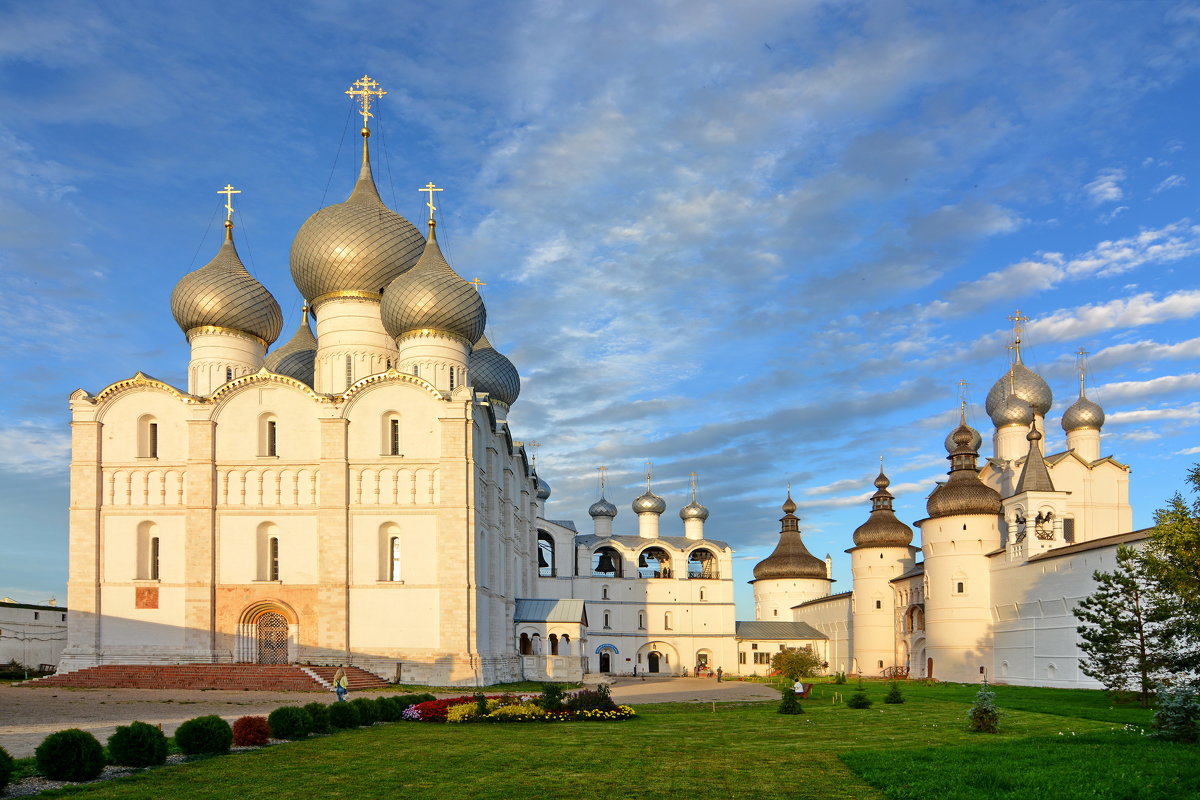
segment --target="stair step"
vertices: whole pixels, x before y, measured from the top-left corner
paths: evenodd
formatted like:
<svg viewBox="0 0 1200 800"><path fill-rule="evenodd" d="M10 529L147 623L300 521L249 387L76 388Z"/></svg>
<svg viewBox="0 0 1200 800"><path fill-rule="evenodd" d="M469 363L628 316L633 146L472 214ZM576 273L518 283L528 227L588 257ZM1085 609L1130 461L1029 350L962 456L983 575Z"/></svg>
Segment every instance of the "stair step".
<svg viewBox="0 0 1200 800"><path fill-rule="evenodd" d="M266 691L328 691L300 667L285 665L235 665L189 664L185 665L103 665L26 682L26 686L59 687L174 689L235 689ZM354 690L387 686L387 682L362 669L351 667L346 669L350 687ZM331 683L337 667L312 667L312 671Z"/></svg>

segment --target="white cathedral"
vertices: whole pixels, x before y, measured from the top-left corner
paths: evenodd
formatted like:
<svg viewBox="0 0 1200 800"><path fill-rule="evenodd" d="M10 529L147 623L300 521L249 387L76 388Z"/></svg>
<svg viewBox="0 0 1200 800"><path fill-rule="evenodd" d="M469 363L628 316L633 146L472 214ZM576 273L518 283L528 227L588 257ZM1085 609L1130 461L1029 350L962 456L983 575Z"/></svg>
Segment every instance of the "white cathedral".
<svg viewBox="0 0 1200 800"><path fill-rule="evenodd" d="M704 535L708 510L695 499L681 509L682 536L659 529L667 503L650 489L633 501L637 532L615 533L616 506L603 495L590 507L591 533L545 515L550 490L509 428L507 416L521 389L517 370L484 336L486 309L477 288L454 272L438 248L431 196L427 236L383 204L371 175L368 119L379 85L365 77L353 86L363 117L362 171L347 201L318 210L300 227L291 249L291 275L306 304L302 321L288 343L270 351L283 326L280 306L237 257L229 199L225 239L212 261L178 280L170 307L191 348L186 390L138 373L93 395L81 389L71 395L72 433L68 642L59 673L105 664L252 663L355 664L390 679L437 684L481 685L524 678L577 679L584 673L761 674L784 647L811 647L835 670L977 680L982 672L1001 682L1093 686L1079 671L1071 604L1089 593L1091 571L1111 567L1116 544L1145 537L1129 531L1128 467L1099 455L1103 411L1083 395L1063 416L1068 451L1047 457L1041 449L1051 390L1019 360L988 395L987 408L995 423L994 457L976 468L981 436L964 422L947 439L951 475L931 493L918 549L910 528L894 517L886 476L879 475L869 520L853 534L853 591L831 595L832 565L804 548L792 498L785 503L779 545L754 571L755 621L735 622L731 547Z"/></svg>

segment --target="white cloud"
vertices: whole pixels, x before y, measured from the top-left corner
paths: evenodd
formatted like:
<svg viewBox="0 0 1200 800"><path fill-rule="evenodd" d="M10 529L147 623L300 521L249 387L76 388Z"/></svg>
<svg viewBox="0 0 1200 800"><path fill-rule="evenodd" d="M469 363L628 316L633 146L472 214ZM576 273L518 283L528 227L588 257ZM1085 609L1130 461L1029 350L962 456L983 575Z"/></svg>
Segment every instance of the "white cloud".
<svg viewBox="0 0 1200 800"><path fill-rule="evenodd" d="M1174 455L1193 455L1200 454L1200 446L1183 449L1175 452Z"/></svg>
<svg viewBox="0 0 1200 800"><path fill-rule="evenodd" d="M0 427L0 470L32 472L41 474L62 473L66 471L70 457L70 434L61 424L47 425L24 420L14 426Z"/></svg>
<svg viewBox="0 0 1200 800"><path fill-rule="evenodd" d="M1135 327L1159 323L1173 319L1186 319L1200 314L1200 290L1182 290L1158 299L1148 292L1103 303L1090 304L1071 309L1060 309L1030 322L1028 327L1032 340L1048 342L1075 340L1110 329Z"/></svg>
<svg viewBox="0 0 1200 800"><path fill-rule="evenodd" d="M1099 370L1136 362L1143 364L1154 360L1200 358L1200 336L1180 342L1169 344L1146 340L1115 345L1102 349L1090 357L1088 361L1091 368Z"/></svg>
<svg viewBox="0 0 1200 800"><path fill-rule="evenodd" d="M1191 391L1200 389L1200 372L1181 375L1170 375L1157 377L1146 381L1132 381L1109 383L1098 388L1098 393L1108 402L1118 402L1136 399L1151 398L1167 393L1182 391Z"/></svg>
<svg viewBox="0 0 1200 800"><path fill-rule="evenodd" d="M1169 189L1186 186L1186 180L1183 175L1174 174L1162 180L1153 191L1155 194Z"/></svg>
<svg viewBox="0 0 1200 800"><path fill-rule="evenodd" d="M1083 187L1093 204L1098 205L1105 203L1119 201L1125 196L1120 184L1126 178L1124 170L1116 168L1108 168L1100 171L1095 179Z"/></svg>
<svg viewBox="0 0 1200 800"><path fill-rule="evenodd" d="M1200 421L1200 403L1192 403L1184 406L1154 409L1140 409L1128 411L1120 411L1106 415L1106 426L1117 426L1140 423L1151 422L1159 423L1167 421L1174 421L1195 422Z"/></svg>

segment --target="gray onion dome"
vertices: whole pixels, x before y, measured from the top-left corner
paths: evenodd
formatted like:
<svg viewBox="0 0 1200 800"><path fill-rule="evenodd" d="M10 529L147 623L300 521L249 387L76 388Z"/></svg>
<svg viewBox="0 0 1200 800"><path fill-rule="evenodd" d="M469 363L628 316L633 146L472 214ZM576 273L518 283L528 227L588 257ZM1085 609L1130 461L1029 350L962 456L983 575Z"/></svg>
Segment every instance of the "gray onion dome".
<svg viewBox="0 0 1200 800"><path fill-rule="evenodd" d="M548 483L538 474L536 477L536 496L539 501L544 501L550 498L551 494L551 489Z"/></svg>
<svg viewBox="0 0 1200 800"><path fill-rule="evenodd" d="M591 505L588 511L589 515L593 518L603 517L614 518L618 515L618 510L616 506L605 498L603 497Z"/></svg>
<svg viewBox="0 0 1200 800"><path fill-rule="evenodd" d="M906 546L911 544L913 536L912 530L895 516L892 502L894 497L888 490L890 482L882 470L873 483L878 489L872 497L872 509L869 520L854 531L853 540L855 547L884 546Z"/></svg>
<svg viewBox="0 0 1200 800"><path fill-rule="evenodd" d="M645 493L634 500L632 504L633 511L638 514L647 513L661 514L665 512L666 506L664 499L654 494L648 488Z"/></svg>
<svg viewBox="0 0 1200 800"><path fill-rule="evenodd" d="M948 453L960 446L955 439L956 436L964 435L968 437L964 442L977 453L982 445L983 440L981 434L973 428L964 423L947 435L944 441L944 446Z"/></svg>
<svg viewBox="0 0 1200 800"><path fill-rule="evenodd" d="M354 190L346 201L317 211L302 225L293 241L290 259L292 277L302 296L318 301L325 295L337 292L361 292L377 296L399 275L412 267L421 253L424 238L413 224L384 205L375 186L364 142L363 164Z"/></svg>
<svg viewBox="0 0 1200 800"><path fill-rule="evenodd" d="M1105 413L1099 405L1085 397L1081 395L1064 413L1061 422L1062 428L1067 432L1085 429L1100 429L1105 421Z"/></svg>
<svg viewBox="0 0 1200 800"><path fill-rule="evenodd" d="M473 345L483 336L486 320L486 311L479 292L452 269L440 251L433 228L424 250L412 269L397 277L384 291L381 307L382 322L389 335L397 338L409 332L430 330L458 337Z"/></svg>
<svg viewBox="0 0 1200 800"><path fill-rule="evenodd" d="M1001 500L999 493L979 480L977 467L978 449L972 442L979 434L963 422L948 437L954 445L947 458L952 462L948 480L933 491L927 500L927 514L931 518L968 514L1000 514Z"/></svg>
<svg viewBox="0 0 1200 800"><path fill-rule="evenodd" d="M494 348L484 334L476 343L468 359L468 373L476 390L488 393L491 397L511 406L520 394L520 377L512 362Z"/></svg>
<svg viewBox="0 0 1200 800"><path fill-rule="evenodd" d="M309 325L307 307L303 313L301 324L289 341L266 356L264 367L272 372L293 378L311 386L314 380L314 369L317 341Z"/></svg>
<svg viewBox="0 0 1200 800"><path fill-rule="evenodd" d="M707 520L710 514L708 509L697 501L694 500L682 508L679 513L680 518L685 521L691 519L697 519L701 521Z"/></svg>
<svg viewBox="0 0 1200 800"><path fill-rule="evenodd" d="M270 344L279 336L283 322L281 310L271 293L247 271L237 254L232 237L232 225L227 223L225 241L212 261L180 279L171 295L171 311L177 323L185 333L195 328L210 326L224 328L252 335Z"/></svg>
<svg viewBox="0 0 1200 800"><path fill-rule="evenodd" d="M1039 375L1028 368L1018 360L990 389L985 402L985 408L988 415L992 416L1001 403L1011 394L1015 394L1018 398L1027 404L1032 405L1037 414L1044 416L1052 406L1053 397L1049 386Z"/></svg>
<svg viewBox="0 0 1200 800"><path fill-rule="evenodd" d="M1034 419L1034 408L1015 394L1009 394L990 414L993 424L998 428L1010 425L1020 425L1026 428Z"/></svg>
<svg viewBox="0 0 1200 800"><path fill-rule="evenodd" d="M780 520L782 525L778 544L771 554L755 566L753 571L755 580L810 578L817 579L829 579L825 563L811 554L803 543L798 526L798 519L794 514L796 506L789 493L783 508L785 515Z"/></svg>

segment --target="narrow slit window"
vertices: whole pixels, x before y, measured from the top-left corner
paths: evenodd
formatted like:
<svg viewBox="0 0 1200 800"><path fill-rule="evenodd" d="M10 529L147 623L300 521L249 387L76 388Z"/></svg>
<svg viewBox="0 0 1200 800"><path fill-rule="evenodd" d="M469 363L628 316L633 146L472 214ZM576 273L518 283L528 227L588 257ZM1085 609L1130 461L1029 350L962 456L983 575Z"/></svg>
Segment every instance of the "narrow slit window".
<svg viewBox="0 0 1200 800"><path fill-rule="evenodd" d="M346 383L347 389L353 382L353 356L349 355L346 357L345 374Z"/></svg>
<svg viewBox="0 0 1200 800"><path fill-rule="evenodd" d="M393 418L389 420L389 454L395 456L400 455L400 423L399 419Z"/></svg>
<svg viewBox="0 0 1200 800"><path fill-rule="evenodd" d="M280 580L279 575L279 539L276 537L271 537L268 544L269 572L269 580L274 581Z"/></svg>
<svg viewBox="0 0 1200 800"><path fill-rule="evenodd" d="M225 375L225 381L228 382L232 381L233 377L233 371L231 367L227 367Z"/></svg>
<svg viewBox="0 0 1200 800"><path fill-rule="evenodd" d="M449 367L449 387L452 391L455 387L455 378L456 376L454 367Z"/></svg>
<svg viewBox="0 0 1200 800"><path fill-rule="evenodd" d="M158 425L155 421L148 424L148 456L151 458L158 458Z"/></svg>
<svg viewBox="0 0 1200 800"><path fill-rule="evenodd" d="M160 537L152 537L150 540L150 551L149 556L150 560L149 569L149 578L152 580L160 580Z"/></svg>
<svg viewBox="0 0 1200 800"><path fill-rule="evenodd" d="M389 580L394 581L400 581L400 541L399 537L391 537L389 544L390 561L389 574Z"/></svg>
<svg viewBox="0 0 1200 800"><path fill-rule="evenodd" d="M268 420L266 426L266 455L273 457L278 456L277 447L277 422L273 420Z"/></svg>

